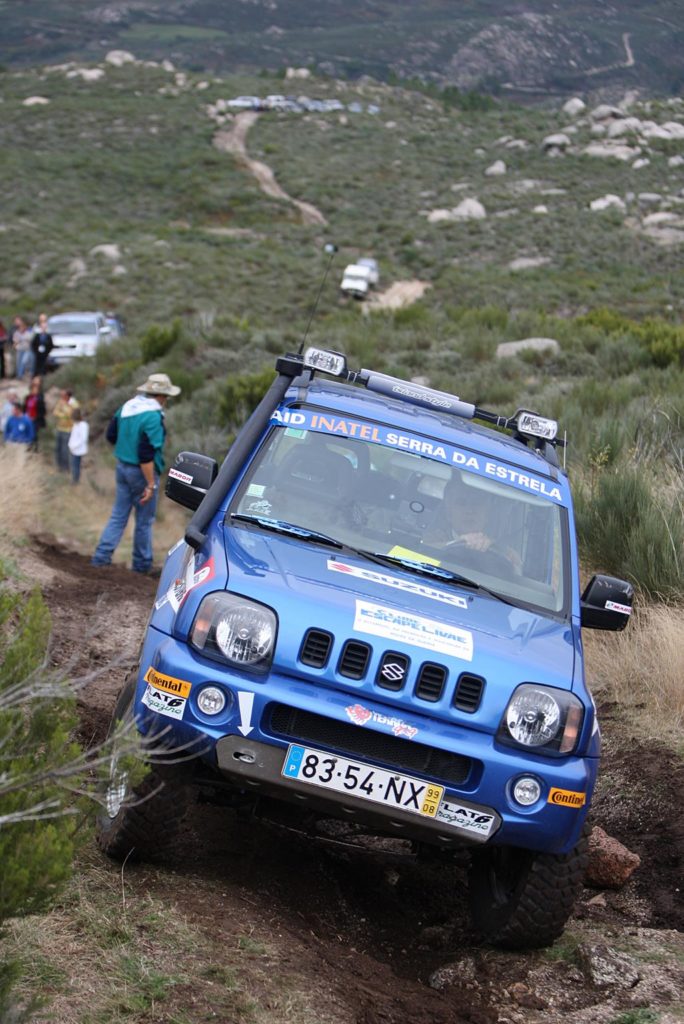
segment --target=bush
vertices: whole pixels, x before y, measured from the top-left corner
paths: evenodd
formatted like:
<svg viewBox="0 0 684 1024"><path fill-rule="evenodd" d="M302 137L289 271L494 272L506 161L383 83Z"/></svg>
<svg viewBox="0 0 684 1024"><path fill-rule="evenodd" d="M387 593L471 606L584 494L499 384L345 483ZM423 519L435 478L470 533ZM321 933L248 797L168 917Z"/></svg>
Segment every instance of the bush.
<svg viewBox="0 0 684 1024"><path fill-rule="evenodd" d="M163 357L175 346L180 339L182 331L180 320L176 319L168 326L151 325L143 334L140 341L140 345L143 363L150 363Z"/></svg>
<svg viewBox="0 0 684 1024"><path fill-rule="evenodd" d="M225 383L219 403L219 415L222 423L232 430L236 430L249 416L266 392L274 380L274 371L266 370L259 373L249 374L238 377L232 377Z"/></svg>

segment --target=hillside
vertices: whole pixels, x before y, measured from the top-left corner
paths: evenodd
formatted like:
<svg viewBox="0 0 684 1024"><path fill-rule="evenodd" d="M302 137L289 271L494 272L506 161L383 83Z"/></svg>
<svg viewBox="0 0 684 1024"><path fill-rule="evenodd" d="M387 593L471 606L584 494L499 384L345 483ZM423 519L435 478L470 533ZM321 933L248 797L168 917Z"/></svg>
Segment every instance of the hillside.
<svg viewBox="0 0 684 1024"><path fill-rule="evenodd" d="M443 86L498 93L533 103L578 92L618 99L628 89L639 88L645 94L677 95L684 81L681 52L684 35L684 17L678 0L624 0L619 5L607 0L577 0L552 6L539 0L469 0L456 5L449 0L429 0L418 5L410 0L322 0L315 4L297 0L252 0L229 4L214 0L28 0L0 4L0 61L13 64L53 63L70 59L97 60L108 48L125 48L152 60L170 56L183 67L223 74L236 70L279 69L291 64L311 66L334 77L419 77Z"/></svg>

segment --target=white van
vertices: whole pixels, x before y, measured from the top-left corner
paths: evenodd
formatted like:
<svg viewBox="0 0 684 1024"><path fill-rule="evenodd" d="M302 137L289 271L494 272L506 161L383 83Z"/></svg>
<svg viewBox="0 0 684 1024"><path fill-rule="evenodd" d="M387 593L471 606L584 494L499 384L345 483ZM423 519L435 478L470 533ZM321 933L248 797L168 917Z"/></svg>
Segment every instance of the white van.
<svg viewBox="0 0 684 1024"><path fill-rule="evenodd" d="M370 270L370 285L373 287L377 286L379 279L379 270L377 261L373 258L367 257L358 259L357 266L366 267Z"/></svg>
<svg viewBox="0 0 684 1024"><path fill-rule="evenodd" d="M358 299L362 299L367 296L371 285L371 271L369 267L357 264L350 264L345 269L341 285L341 290L344 294L351 295Z"/></svg>
<svg viewBox="0 0 684 1024"><path fill-rule="evenodd" d="M54 346L47 362L52 366L60 366L79 356L94 356L97 348L102 344L111 340L112 332L102 312L73 312L51 316L48 320L48 331L52 337Z"/></svg>

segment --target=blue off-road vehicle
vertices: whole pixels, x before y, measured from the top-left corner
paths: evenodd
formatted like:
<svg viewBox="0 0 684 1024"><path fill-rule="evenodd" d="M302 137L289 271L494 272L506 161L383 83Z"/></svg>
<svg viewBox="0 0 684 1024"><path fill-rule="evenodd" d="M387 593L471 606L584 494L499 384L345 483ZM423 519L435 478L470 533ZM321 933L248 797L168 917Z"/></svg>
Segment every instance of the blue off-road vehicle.
<svg viewBox="0 0 684 1024"><path fill-rule="evenodd" d="M169 552L142 648L139 669L122 690L114 715L111 768L98 829L100 846L111 856L152 855L172 843L192 792L267 816L289 806L289 820L305 825L331 818L442 850L471 850L470 889L474 925L487 940L507 947L544 946L560 935L583 877L586 853L585 820L597 776L600 742L594 707L584 679L581 627L622 630L631 612L633 587L617 579L596 575L580 596L577 546L568 481L558 461L557 423L522 409L509 418L483 410L452 396L367 370L351 371L339 353L312 349L277 360L274 383L239 434L221 467L204 455L181 452L169 472L166 495L195 511L183 539ZM119 722L138 731L149 754L144 778L129 773Z"/></svg>

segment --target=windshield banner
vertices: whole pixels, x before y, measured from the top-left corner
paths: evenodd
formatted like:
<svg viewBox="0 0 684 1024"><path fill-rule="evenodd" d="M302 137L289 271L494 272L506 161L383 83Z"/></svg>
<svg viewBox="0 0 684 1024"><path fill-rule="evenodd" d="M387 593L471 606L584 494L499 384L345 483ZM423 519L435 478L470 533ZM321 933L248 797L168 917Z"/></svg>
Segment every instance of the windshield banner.
<svg viewBox="0 0 684 1024"><path fill-rule="evenodd" d="M560 487L551 480L528 472L524 472L514 466L474 452L411 433L400 432L384 425L319 411L281 408L274 411L271 420L273 424L301 430L311 430L340 437L365 441L404 451L456 466L460 469L474 473L540 496L559 504L564 504Z"/></svg>

